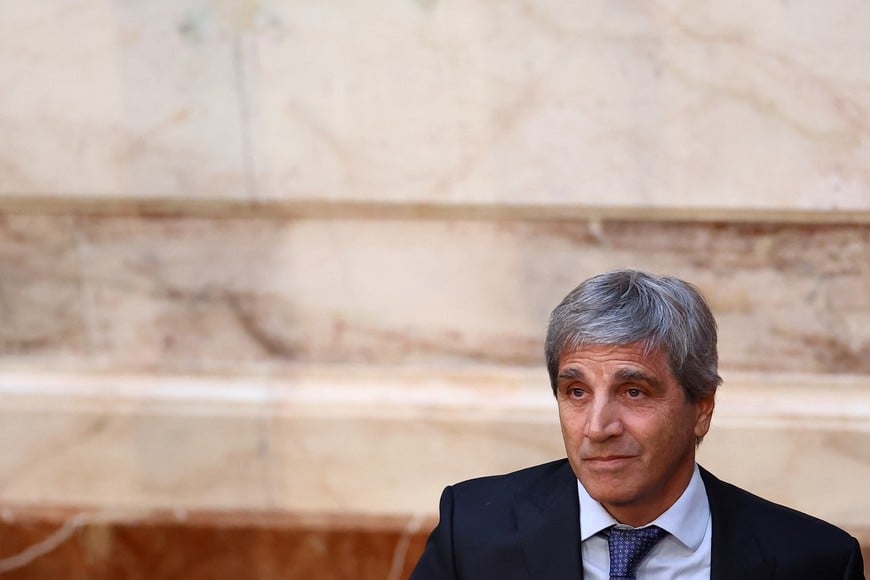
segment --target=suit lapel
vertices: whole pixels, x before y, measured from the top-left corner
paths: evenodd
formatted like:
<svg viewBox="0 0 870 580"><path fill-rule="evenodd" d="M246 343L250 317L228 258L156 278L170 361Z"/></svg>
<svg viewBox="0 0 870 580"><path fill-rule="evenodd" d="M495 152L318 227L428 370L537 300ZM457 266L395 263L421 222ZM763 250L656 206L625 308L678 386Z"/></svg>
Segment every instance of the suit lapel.
<svg viewBox="0 0 870 580"><path fill-rule="evenodd" d="M774 574L772 563L765 559L764 553L752 526L752 515L745 513L739 500L739 495L731 485L723 482L702 468L699 469L704 482L710 506L712 521L711 562L711 580L721 580L773 578Z"/></svg>
<svg viewBox="0 0 870 580"><path fill-rule="evenodd" d="M583 578L580 551L579 504L575 475L566 461L527 489L517 493L516 510L518 531L530 578L536 579L543 578L550 580L575 580Z"/></svg>

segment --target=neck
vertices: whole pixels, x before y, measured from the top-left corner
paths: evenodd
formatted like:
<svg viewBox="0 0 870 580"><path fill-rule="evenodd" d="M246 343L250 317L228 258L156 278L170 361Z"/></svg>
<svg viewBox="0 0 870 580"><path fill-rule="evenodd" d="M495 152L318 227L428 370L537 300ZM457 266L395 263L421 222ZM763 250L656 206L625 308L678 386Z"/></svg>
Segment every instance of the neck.
<svg viewBox="0 0 870 580"><path fill-rule="evenodd" d="M688 487L694 472L695 465L693 460L688 470L680 473L678 477L672 478L664 489L659 489L645 501L633 502L626 504L600 504L617 522L634 527L641 527L649 524L669 509L678 500Z"/></svg>

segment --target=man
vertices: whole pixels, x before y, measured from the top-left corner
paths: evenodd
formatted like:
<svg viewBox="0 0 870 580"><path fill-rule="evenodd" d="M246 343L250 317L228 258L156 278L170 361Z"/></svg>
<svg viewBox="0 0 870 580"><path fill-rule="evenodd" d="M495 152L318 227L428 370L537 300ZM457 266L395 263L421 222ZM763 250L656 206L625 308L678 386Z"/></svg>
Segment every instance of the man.
<svg viewBox="0 0 870 580"><path fill-rule="evenodd" d="M857 541L842 530L810 516L767 501L720 480L695 464L695 449L709 429L719 383L716 322L703 298L693 286L679 279L626 270L601 274L578 285L552 313L546 340L546 360L568 458L504 475L475 479L444 489L440 505L440 522L431 535L411 579L503 580L520 579L545 580L639 578L703 580L770 579L794 580L863 579L863 562Z"/></svg>

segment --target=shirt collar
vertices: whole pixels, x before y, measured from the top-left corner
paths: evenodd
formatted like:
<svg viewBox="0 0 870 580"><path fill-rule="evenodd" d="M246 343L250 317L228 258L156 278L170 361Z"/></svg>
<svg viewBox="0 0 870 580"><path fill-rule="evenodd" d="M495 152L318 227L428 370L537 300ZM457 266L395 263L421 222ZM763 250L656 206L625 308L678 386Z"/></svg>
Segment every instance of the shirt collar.
<svg viewBox="0 0 870 580"><path fill-rule="evenodd" d="M705 487L700 475L699 468L695 465L692 477L685 490L673 505L650 524L660 526L686 547L693 551L699 547L704 537L710 516L709 503ZM605 509L601 504L593 499L578 480L577 484L580 508L580 519L581 541L584 541L605 529L618 523Z"/></svg>

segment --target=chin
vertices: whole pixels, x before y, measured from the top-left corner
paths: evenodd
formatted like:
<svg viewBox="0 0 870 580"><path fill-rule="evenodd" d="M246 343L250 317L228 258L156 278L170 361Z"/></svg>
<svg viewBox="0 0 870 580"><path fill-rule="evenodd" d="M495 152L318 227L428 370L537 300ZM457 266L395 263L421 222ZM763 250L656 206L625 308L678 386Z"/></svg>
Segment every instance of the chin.
<svg viewBox="0 0 870 580"><path fill-rule="evenodd" d="M614 487L606 488L587 489L587 491L592 498L603 505L619 506L631 504L634 498L632 494L623 489L618 491Z"/></svg>
<svg viewBox="0 0 870 580"><path fill-rule="evenodd" d="M625 479L618 477L603 477L596 475L580 478L581 482L589 495L599 503L618 504L629 502L633 494L628 490Z"/></svg>

